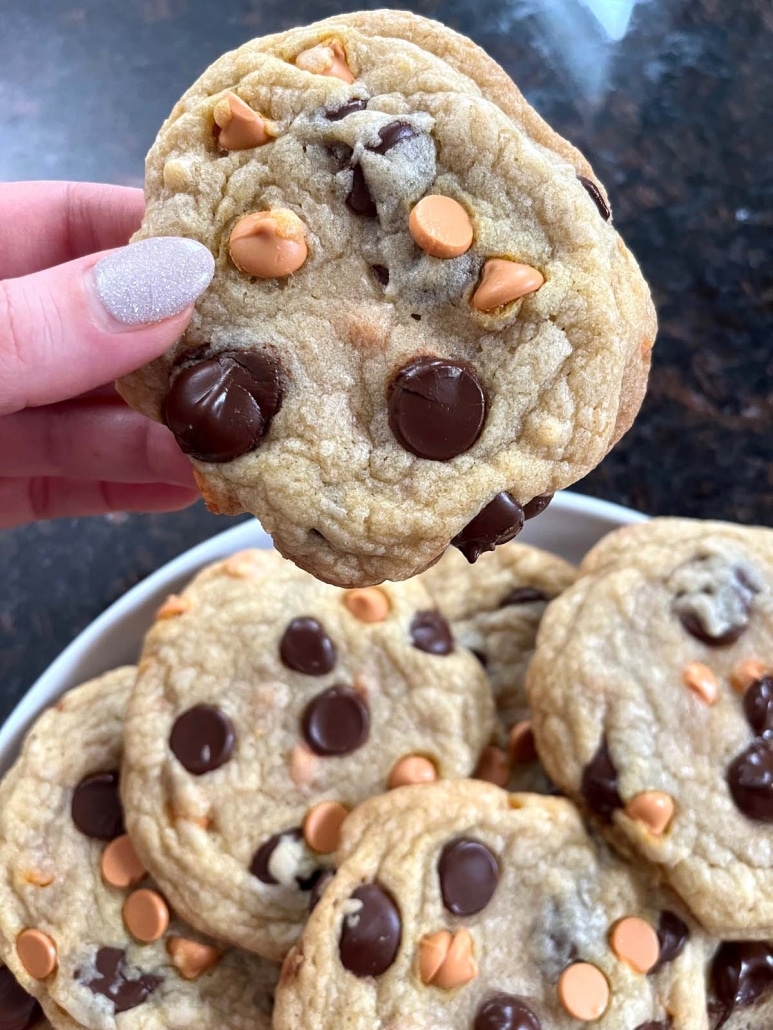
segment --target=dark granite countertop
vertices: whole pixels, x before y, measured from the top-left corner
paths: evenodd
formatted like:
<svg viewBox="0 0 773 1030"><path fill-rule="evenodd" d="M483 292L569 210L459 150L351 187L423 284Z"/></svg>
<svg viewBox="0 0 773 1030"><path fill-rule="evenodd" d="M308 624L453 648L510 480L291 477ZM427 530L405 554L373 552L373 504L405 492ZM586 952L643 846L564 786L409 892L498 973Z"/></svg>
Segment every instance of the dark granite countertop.
<svg viewBox="0 0 773 1030"><path fill-rule="evenodd" d="M769 256L773 225L773 63L773 8L767 0L465 0L417 0L400 6L440 19L475 39L506 67L531 102L562 133L584 150L611 194L617 224L653 287L661 322L649 395L635 427L599 469L578 485L578 490L657 514L677 514L773 524L773 347L773 264ZM143 158L158 126L184 88L219 54L251 37L346 10L381 7L382 2L321 0L101 0L3 0L0 76L1 178L7 179L59 178L141 184ZM200 505L180 514L61 521L0 534L0 719L56 654L107 605L164 561L235 521L212 517Z"/></svg>

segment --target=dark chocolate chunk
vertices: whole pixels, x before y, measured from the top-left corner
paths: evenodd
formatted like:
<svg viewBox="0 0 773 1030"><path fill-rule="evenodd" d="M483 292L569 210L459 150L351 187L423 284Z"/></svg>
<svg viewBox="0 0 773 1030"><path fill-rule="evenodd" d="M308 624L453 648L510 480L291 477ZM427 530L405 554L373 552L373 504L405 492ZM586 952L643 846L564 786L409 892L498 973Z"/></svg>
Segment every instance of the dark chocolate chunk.
<svg viewBox="0 0 773 1030"><path fill-rule="evenodd" d="M388 401L390 426L399 443L407 450L421 458L439 461L446 461L469 450L480 436L486 416L486 399L480 382L472 367L460 362L421 356L401 369L390 384Z"/></svg>
<svg viewBox="0 0 773 1030"><path fill-rule="evenodd" d="M324 675L334 668L337 657L335 646L320 623L312 617L300 617L292 620L287 627L280 642L280 657L285 666L295 671L308 675Z"/></svg>
<svg viewBox="0 0 773 1030"><path fill-rule="evenodd" d="M320 901L328 885L335 876L335 871L331 869L319 870L311 888L309 900L309 911L313 911Z"/></svg>
<svg viewBox="0 0 773 1030"><path fill-rule="evenodd" d="M364 99L351 99L336 109L325 110L325 118L330 121L338 121L343 119L353 113L366 109L368 100Z"/></svg>
<svg viewBox="0 0 773 1030"><path fill-rule="evenodd" d="M763 676L752 683L745 692L743 700L744 711L748 721L754 732L759 736L770 737L773 733L773 676Z"/></svg>
<svg viewBox="0 0 773 1030"><path fill-rule="evenodd" d="M443 848L438 864L438 872L444 905L448 911L457 916L470 916L483 910L492 898L499 881L499 869L497 859L487 846L475 839L463 837L450 842Z"/></svg>
<svg viewBox="0 0 773 1030"><path fill-rule="evenodd" d="M530 1007L521 998L503 993L499 993L490 998L479 1007L473 1026L473 1030L541 1030L542 1024Z"/></svg>
<svg viewBox="0 0 773 1030"><path fill-rule="evenodd" d="M346 199L347 206L356 214L363 217L373 218L377 216L377 208L371 194L361 166L358 164L354 166L351 190Z"/></svg>
<svg viewBox="0 0 773 1030"><path fill-rule="evenodd" d="M380 265L371 265L371 270L379 283L384 287L388 286L390 279L390 275L389 270L386 266Z"/></svg>
<svg viewBox="0 0 773 1030"><path fill-rule="evenodd" d="M471 564L475 562L483 552L492 551L499 545L511 540L520 533L524 523L524 511L515 499L507 492L501 492L492 499L451 542L453 546L457 547Z"/></svg>
<svg viewBox="0 0 773 1030"><path fill-rule="evenodd" d="M369 148L375 153L381 155L385 154L400 142L404 140L413 138L417 136L417 132L408 124L397 121L388 124L379 130L380 144L374 147Z"/></svg>
<svg viewBox="0 0 773 1030"><path fill-rule="evenodd" d="M162 982L162 978L149 974L145 974L130 979L125 972L125 952L117 948L103 947L96 953L95 964L98 975L84 984L94 993L106 997L113 1003L115 1015L135 1008L144 1002Z"/></svg>
<svg viewBox="0 0 773 1030"><path fill-rule="evenodd" d="M611 822L612 813L623 805L617 789L618 775L608 750L606 739L603 738L594 757L583 771L581 787L582 794L590 809L606 822Z"/></svg>
<svg viewBox="0 0 773 1030"><path fill-rule="evenodd" d="M654 974L667 964L675 960L682 952L689 938L689 929L686 923L678 916L670 910L664 910L661 914L657 929L657 934L660 946L659 956L656 965L650 970L650 974Z"/></svg>
<svg viewBox="0 0 773 1030"><path fill-rule="evenodd" d="M454 649L454 644L452 632L447 621L438 610L433 609L416 613L411 623L410 630L412 643L415 648L431 654L440 656L452 653Z"/></svg>
<svg viewBox="0 0 773 1030"><path fill-rule="evenodd" d="M71 804L71 814L73 821L79 830L88 837L104 841L110 841L125 833L124 816L119 790L119 775L117 771L110 771L90 775L81 780L74 791Z"/></svg>
<svg viewBox="0 0 773 1030"><path fill-rule="evenodd" d="M534 603L543 603L549 600L548 596L541 590L537 588L528 586L521 586L513 589L506 595L500 603L499 607L515 606Z"/></svg>
<svg viewBox="0 0 773 1030"><path fill-rule="evenodd" d="M722 1015L720 1026L736 1008L748 1006L773 989L773 946L764 942L735 941L722 943L717 950L711 965L710 978L711 986Z"/></svg>
<svg viewBox="0 0 773 1030"><path fill-rule="evenodd" d="M582 175L578 175L578 179L581 183L593 201L603 219L607 222L611 217L611 211L597 185L590 179Z"/></svg>
<svg viewBox="0 0 773 1030"><path fill-rule="evenodd" d="M730 763L727 772L727 779L732 797L740 811L750 819L761 822L773 822L773 752L771 743L764 741L755 741L744 751Z"/></svg>
<svg viewBox="0 0 773 1030"><path fill-rule="evenodd" d="M304 738L314 753L323 756L338 756L350 754L363 745L369 737L370 713L365 700L354 690L346 686L335 686L318 695L309 702L302 715L302 728Z"/></svg>
<svg viewBox="0 0 773 1030"><path fill-rule="evenodd" d="M303 839L302 827L295 827L276 834L264 842L254 854L250 867L250 872L263 883L270 885L276 885L280 882L270 873L270 861L274 852L283 839L289 838L295 840Z"/></svg>
<svg viewBox="0 0 773 1030"><path fill-rule="evenodd" d="M722 557L713 556L697 559L680 570L686 574L691 570L705 570L703 580L678 593L674 603L675 609L685 629L699 641L713 647L724 647L736 642L748 628L753 597L758 591L758 587L750 581L743 569L729 566Z"/></svg>
<svg viewBox="0 0 773 1030"><path fill-rule="evenodd" d="M399 909L390 894L377 883L362 885L352 893L351 900L362 902L357 911L344 917L339 942L339 953L343 967L358 977L377 976L383 974L394 962L401 942L402 924Z"/></svg>
<svg viewBox="0 0 773 1030"><path fill-rule="evenodd" d="M20 986L6 966L0 966L0 1030L30 1030L44 1017L37 1001Z"/></svg>
<svg viewBox="0 0 773 1030"><path fill-rule="evenodd" d="M270 354L242 351L226 351L183 367L175 376L163 404L163 418L184 452L202 461L221 463L230 461L257 448L268 429L270 422L281 406L282 390L279 365Z"/></svg>
<svg viewBox="0 0 773 1030"><path fill-rule="evenodd" d="M538 496L529 501L523 508L525 521L527 521L541 514L550 504L555 494L550 494Z"/></svg>
<svg viewBox="0 0 773 1030"><path fill-rule="evenodd" d="M218 708L205 704L199 704L182 713L175 721L170 736L170 748L186 770L194 775L202 775L218 768L231 759L233 753L235 738L233 725L229 717Z"/></svg>

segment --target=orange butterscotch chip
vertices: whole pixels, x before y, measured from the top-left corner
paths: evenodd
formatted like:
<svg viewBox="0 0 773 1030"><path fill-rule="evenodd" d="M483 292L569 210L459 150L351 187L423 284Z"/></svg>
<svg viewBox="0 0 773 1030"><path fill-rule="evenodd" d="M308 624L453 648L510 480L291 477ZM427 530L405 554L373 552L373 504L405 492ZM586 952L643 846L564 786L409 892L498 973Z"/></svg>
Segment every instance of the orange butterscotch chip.
<svg viewBox="0 0 773 1030"><path fill-rule="evenodd" d="M505 787L509 781L511 769L509 760L504 751L496 746L490 745L483 749L472 778L495 784L501 787Z"/></svg>
<svg viewBox="0 0 773 1030"><path fill-rule="evenodd" d="M508 734L508 751L512 765L519 765L528 764L537 760L537 755L532 724L531 720L524 720L513 725Z"/></svg>
<svg viewBox="0 0 773 1030"><path fill-rule="evenodd" d="M426 935L419 941L418 967L422 982L448 990L464 985L477 977L479 970L473 954L473 943L469 930L460 927L453 935L446 930Z"/></svg>
<svg viewBox="0 0 773 1030"><path fill-rule="evenodd" d="M735 691L743 695L751 684L765 675L771 670L767 667L758 658L749 658L737 664L732 671L730 678L730 683Z"/></svg>
<svg viewBox="0 0 773 1030"><path fill-rule="evenodd" d="M684 668L682 676L684 684L706 704L710 706L717 702L719 694L719 684L717 678L710 668L701 662L691 662Z"/></svg>
<svg viewBox="0 0 773 1030"><path fill-rule="evenodd" d="M123 907L123 919L128 930L139 941L149 943L160 939L168 928L170 917L168 906L162 897L155 891L144 888L132 893L126 901Z"/></svg>
<svg viewBox="0 0 773 1030"><path fill-rule="evenodd" d="M587 1023L599 1018L605 1011L609 1003L610 993L609 985L603 973L594 965L578 961L565 969L560 977L558 985L558 995L563 1008L574 1018Z"/></svg>
<svg viewBox="0 0 773 1030"><path fill-rule="evenodd" d="M330 854L337 850L340 842L341 830L349 811L345 806L337 802L321 802L310 809L306 814L303 825L303 832L305 841L311 849L321 854Z"/></svg>
<svg viewBox="0 0 773 1030"><path fill-rule="evenodd" d="M295 59L296 66L302 70L315 74L338 78L344 82L350 84L356 81L348 65L346 54L341 43L334 40L326 44L322 44L301 52Z"/></svg>
<svg viewBox="0 0 773 1030"><path fill-rule="evenodd" d="M229 240L229 253L236 267L244 273L264 279L283 278L298 270L307 259L306 228L303 222L293 211L282 207L266 211L253 212L240 218L232 229Z"/></svg>
<svg viewBox="0 0 773 1030"><path fill-rule="evenodd" d="M183 979L188 980L193 980L214 966L222 957L224 952L218 948L179 936L169 936L166 947L171 959Z"/></svg>
<svg viewBox="0 0 773 1030"><path fill-rule="evenodd" d="M135 885L146 875L146 870L135 850L130 838L125 834L116 838L108 844L103 852L101 860L101 871L103 879L110 885L120 888L125 888Z"/></svg>
<svg viewBox="0 0 773 1030"><path fill-rule="evenodd" d="M471 298L471 304L478 311L487 312L503 306L538 290L545 282L544 277L538 270L528 265L504 259L489 259L483 266L480 284Z"/></svg>
<svg viewBox="0 0 773 1030"><path fill-rule="evenodd" d="M301 788L310 786L313 781L318 759L303 743L295 746L291 752L289 764L291 781L297 786Z"/></svg>
<svg viewBox="0 0 773 1030"><path fill-rule="evenodd" d="M219 130L217 141L220 148L229 151L236 151L254 148L270 141L273 137L264 118L263 118L239 97L229 92L216 103L213 114L215 123Z"/></svg>
<svg viewBox="0 0 773 1030"><path fill-rule="evenodd" d="M31 977L38 980L43 980L53 973L58 964L57 948L53 939L42 931L37 929L24 929L16 939L16 948L17 954L24 968Z"/></svg>
<svg viewBox="0 0 773 1030"><path fill-rule="evenodd" d="M357 588L346 591L343 597L343 604L354 617L365 623L373 623L385 620L389 614L390 606L389 599L384 591L376 587Z"/></svg>
<svg viewBox="0 0 773 1030"><path fill-rule="evenodd" d="M649 923L638 917L627 917L618 921L613 927L610 934L610 946L615 955L630 966L636 973L647 974L657 963L660 956L660 943L657 933Z"/></svg>
<svg viewBox="0 0 773 1030"><path fill-rule="evenodd" d="M661 836L667 829L674 815L675 807L673 798L667 793L652 790L639 793L629 800L625 806L625 813L632 819L645 825L654 836Z"/></svg>
<svg viewBox="0 0 773 1030"><path fill-rule="evenodd" d="M388 780L388 788L393 789L403 786L435 782L438 777L436 766L430 759L419 755L408 755L398 760L392 768Z"/></svg>
<svg viewBox="0 0 773 1030"><path fill-rule="evenodd" d="M53 873L46 873L36 870L27 870L22 875L25 882L34 886L42 888L49 886L57 879Z"/></svg>
<svg viewBox="0 0 773 1030"><path fill-rule="evenodd" d="M156 612L156 620L163 620L177 617L189 611L191 607L190 601L178 595L170 594Z"/></svg>
<svg viewBox="0 0 773 1030"><path fill-rule="evenodd" d="M432 256L445 259L459 256L465 253L472 244L474 232L469 214L461 204L449 197L441 195L429 195L416 204L409 217L409 230L414 240L421 249Z"/></svg>

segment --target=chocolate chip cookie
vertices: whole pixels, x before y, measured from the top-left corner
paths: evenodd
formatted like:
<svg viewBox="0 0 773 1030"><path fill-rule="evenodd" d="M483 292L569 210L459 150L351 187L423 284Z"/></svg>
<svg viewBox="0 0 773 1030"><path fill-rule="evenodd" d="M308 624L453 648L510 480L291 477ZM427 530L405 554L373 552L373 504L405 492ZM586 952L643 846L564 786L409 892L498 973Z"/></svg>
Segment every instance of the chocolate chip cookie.
<svg viewBox="0 0 773 1030"><path fill-rule="evenodd" d="M174 234L196 238L213 250L218 270L183 339L162 358L121 382L121 392L134 407L168 424L192 459L204 497L214 511L254 511L284 554L321 579L349 587L408 577L431 564L452 540L462 544L485 523L492 545L515 536L529 504L587 473L626 430L641 402L655 330L653 307L640 272L612 226L604 194L582 157L543 124L493 63L439 33L434 48L398 14L393 37L384 11L349 22L344 17L249 43L216 62L175 106L147 159L147 214L138 238Z"/></svg>
<svg viewBox="0 0 773 1030"><path fill-rule="evenodd" d="M0 946L5 961L26 992L35 997L57 1030L115 1030L116 1026L158 1030L186 1030L193 1025L209 1030L269 1030L277 968L273 963L202 937L179 919L148 874L126 834L119 792L123 718L136 670L123 667L71 692L40 717L31 731L21 756L0 787ZM35 1005L17 992L4 968L0 972L0 1025L5 1030L26 1030L34 1025Z"/></svg>
<svg viewBox="0 0 773 1030"><path fill-rule="evenodd" d="M27 993L16 980L8 968L0 961L0 1030L49 1030L49 1026L36 999Z"/></svg>
<svg viewBox="0 0 773 1030"><path fill-rule="evenodd" d="M147 638L127 720L123 791L128 826L139 852L178 911L203 930L271 957L283 956L300 932L315 886L332 863L342 824L350 809L371 795L401 784L469 775L492 731L494 715L490 690L476 657L454 642L452 631L419 581L346 591L323 584L272 552L251 550L208 568L178 597L170 599Z"/></svg>
<svg viewBox="0 0 773 1030"><path fill-rule="evenodd" d="M574 805L563 799L508 793L487 784L465 781L406 788L368 802L351 816L344 830L337 871L310 917L301 939L286 958L277 994L275 1030L308 1026L323 1030L346 1026L351 1030L408 1030L429 1027L465 1030L570 1030L585 1022L603 1030L706 1029L707 1023L704 969L707 946L702 934L669 895L641 880L585 829Z"/></svg>
<svg viewBox="0 0 773 1030"><path fill-rule="evenodd" d="M526 680L537 743L550 777L594 816L613 844L655 866L709 930L721 937L765 939L773 934L773 530L712 522L662 518L621 530L600 543L582 564L580 579L548 608Z"/></svg>

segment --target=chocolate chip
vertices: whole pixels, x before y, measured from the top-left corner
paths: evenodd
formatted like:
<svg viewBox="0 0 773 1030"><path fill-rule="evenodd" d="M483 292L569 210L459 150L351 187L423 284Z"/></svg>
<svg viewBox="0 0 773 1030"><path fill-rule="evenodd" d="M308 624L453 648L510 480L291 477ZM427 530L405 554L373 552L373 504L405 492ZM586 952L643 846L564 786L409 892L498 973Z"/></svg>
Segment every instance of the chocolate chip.
<svg viewBox="0 0 773 1030"><path fill-rule="evenodd" d="M480 381L472 368L460 362L420 356L397 373L389 388L389 424L399 443L407 450L419 457L431 460L446 461L469 450L480 436L486 416L486 400Z"/></svg>
<svg viewBox="0 0 773 1030"><path fill-rule="evenodd" d="M125 833L123 810L119 792L119 775L117 771L110 771L87 776L76 786L71 803L71 815L74 823L81 832L91 838L104 841L110 841Z"/></svg>
<svg viewBox="0 0 773 1030"><path fill-rule="evenodd" d="M444 905L453 915L468 916L481 912L491 900L499 880L499 869L497 860L489 848L476 839L461 837L447 844L443 849L438 864L438 872Z"/></svg>
<svg viewBox="0 0 773 1030"><path fill-rule="evenodd" d="M287 627L280 643L280 657L285 666L295 671L309 675L323 675L331 671L335 666L337 655L334 644L321 625L316 619L309 617L300 617L292 620Z"/></svg>
<svg viewBox="0 0 773 1030"><path fill-rule="evenodd" d="M29 1030L44 1017L37 1001L20 986L6 966L0 966L0 1030Z"/></svg>
<svg viewBox="0 0 773 1030"><path fill-rule="evenodd" d="M603 219L607 222L611 217L611 211L597 185L590 179L579 174L577 177L593 201Z"/></svg>
<svg viewBox="0 0 773 1030"><path fill-rule="evenodd" d="M527 1004L520 998L504 993L499 993L490 998L479 1007L473 1026L473 1030L541 1030L541 1022Z"/></svg>
<svg viewBox="0 0 773 1030"><path fill-rule="evenodd" d="M773 753L770 743L763 741L756 741L730 763L727 773L727 779L732 797L740 811L750 819L761 822L773 822Z"/></svg>
<svg viewBox="0 0 773 1030"><path fill-rule="evenodd" d="M382 143L369 149L382 156L403 140L414 138L419 134L408 124L397 121L394 121L381 128L378 133Z"/></svg>
<svg viewBox="0 0 773 1030"><path fill-rule="evenodd" d="M302 828L296 827L274 835L262 844L254 854L250 867L250 872L263 883L270 885L276 885L280 882L270 873L270 860L278 845L285 839L299 840L303 838Z"/></svg>
<svg viewBox="0 0 773 1030"><path fill-rule="evenodd" d="M325 118L332 122L341 120L353 113L366 109L368 100L364 99L352 99L337 108L325 111Z"/></svg>
<svg viewBox="0 0 773 1030"><path fill-rule="evenodd" d="M773 946L763 942L734 941L722 943L717 950L711 965L710 978L712 988L723 1014L723 1023L736 1008L750 1005L773 988Z"/></svg>
<svg viewBox="0 0 773 1030"><path fill-rule="evenodd" d="M335 686L318 695L309 702L302 715L302 728L304 738L314 753L323 756L336 756L347 755L355 751L367 741L369 735L370 719L369 709L364 699L354 690L345 686Z"/></svg>
<svg viewBox="0 0 773 1030"><path fill-rule="evenodd" d="M770 737L773 733L773 677L763 676L751 684L744 695L743 701L744 711L748 721L754 732L759 736Z"/></svg>
<svg viewBox="0 0 773 1030"><path fill-rule="evenodd" d="M609 753L606 739L603 738L594 757L583 771L581 786L582 794L591 810L606 822L611 822L612 813L623 806L617 789L618 777L617 771L613 764Z"/></svg>
<svg viewBox="0 0 773 1030"><path fill-rule="evenodd" d="M173 753L188 772L198 776L214 770L229 761L233 753L235 737L232 722L219 708L205 704L199 704L187 710L176 719L170 735L170 746Z"/></svg>
<svg viewBox="0 0 773 1030"><path fill-rule="evenodd" d="M363 217L373 218L377 216L377 208L371 194L361 166L358 164L354 166L351 190L346 199L347 206L356 214Z"/></svg>
<svg viewBox="0 0 773 1030"><path fill-rule="evenodd" d="M311 888L309 900L309 912L313 911L320 901L328 885L335 876L335 871L331 869L320 870Z"/></svg>
<svg viewBox="0 0 773 1030"><path fill-rule="evenodd" d="M390 894L378 884L372 883L357 888L351 895L351 901L362 902L357 910L344 917L339 942L339 952L342 964L347 970L360 977L378 976L384 973L394 962L401 942L402 926L399 909Z"/></svg>
<svg viewBox="0 0 773 1030"><path fill-rule="evenodd" d="M677 571L673 578L673 585L677 592L674 608L683 626L692 636L711 647L725 647L738 640L748 627L753 597L759 590L742 569L728 565L726 560L718 556L709 556L691 561Z"/></svg>
<svg viewBox="0 0 773 1030"><path fill-rule="evenodd" d="M553 499L554 494L549 494L535 497L524 506L524 518L527 521L539 515L549 506Z"/></svg>
<svg viewBox="0 0 773 1030"><path fill-rule="evenodd" d="M454 643L452 634L449 624L439 611L434 609L416 613L411 623L410 630L412 643L415 648L431 654L440 656L452 653L454 649Z"/></svg>
<svg viewBox="0 0 773 1030"><path fill-rule="evenodd" d="M675 960L682 952L689 938L689 929L686 923L674 913L665 909L661 914L657 929L657 934L660 946L659 958L655 966L650 971L651 975L655 973L665 965Z"/></svg>
<svg viewBox="0 0 773 1030"><path fill-rule="evenodd" d="M541 590L537 588L528 586L521 586L513 589L504 597L499 606L501 608L511 606L516 606L540 602L543 603L548 601L549 597Z"/></svg>
<svg viewBox="0 0 773 1030"><path fill-rule="evenodd" d="M508 492L501 492L492 499L451 542L453 546L457 547L471 564L477 560L483 552L492 551L498 546L513 539L523 529L524 513L520 505Z"/></svg>
<svg viewBox="0 0 773 1030"><path fill-rule="evenodd" d="M103 947L96 953L95 964L98 975L84 984L94 993L108 998L113 1004L115 1015L135 1008L144 1002L162 982L162 978L146 974L130 980L125 971L125 952L117 948Z"/></svg>
<svg viewBox="0 0 773 1030"><path fill-rule="evenodd" d="M230 461L257 448L268 429L270 422L281 406L282 390L279 365L269 354L240 351L225 351L213 357L201 360L182 368L174 378L163 404L163 418L184 452L202 461L221 463Z"/></svg>
<svg viewBox="0 0 773 1030"><path fill-rule="evenodd" d="M380 265L371 265L371 270L379 283L384 287L388 286L390 279L390 275L389 270L386 266Z"/></svg>

